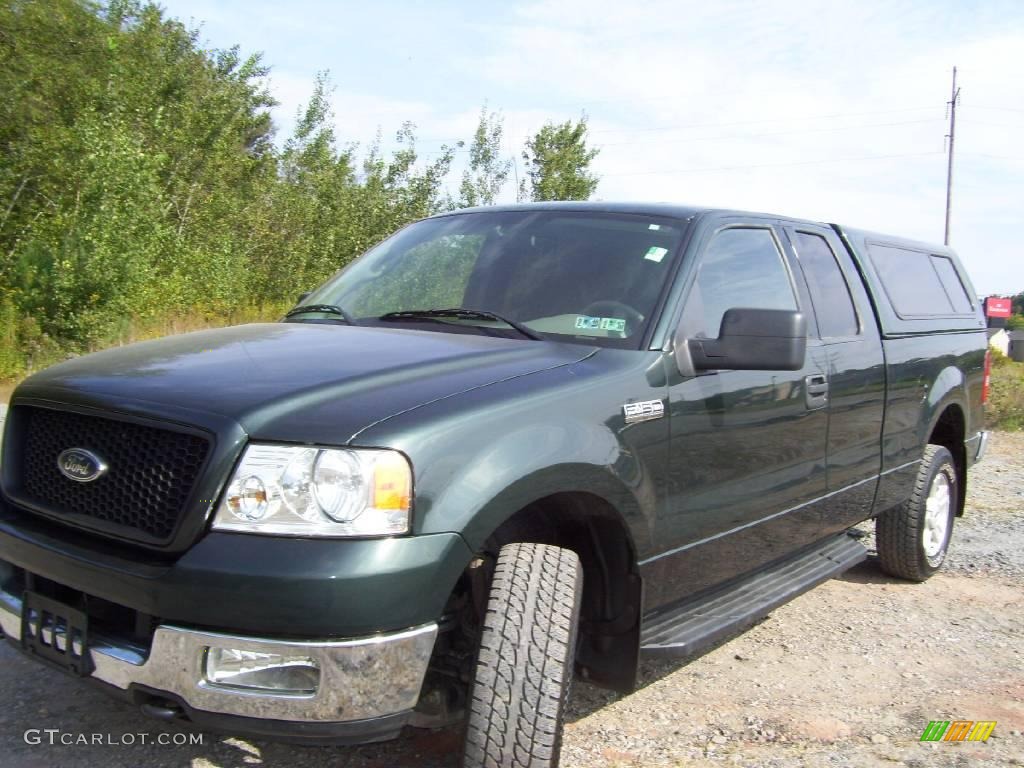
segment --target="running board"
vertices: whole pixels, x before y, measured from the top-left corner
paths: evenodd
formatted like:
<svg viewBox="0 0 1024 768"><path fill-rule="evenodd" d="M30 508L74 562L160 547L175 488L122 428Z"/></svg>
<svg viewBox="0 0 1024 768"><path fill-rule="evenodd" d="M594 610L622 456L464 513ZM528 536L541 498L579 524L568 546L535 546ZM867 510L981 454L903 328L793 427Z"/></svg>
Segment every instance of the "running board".
<svg viewBox="0 0 1024 768"><path fill-rule="evenodd" d="M642 630L641 645L643 654L648 657L685 658L697 655L723 639L752 625L776 608L826 580L845 571L866 558L867 550L856 540L845 533L828 539L792 558L782 561L730 585L658 613L645 620Z"/></svg>

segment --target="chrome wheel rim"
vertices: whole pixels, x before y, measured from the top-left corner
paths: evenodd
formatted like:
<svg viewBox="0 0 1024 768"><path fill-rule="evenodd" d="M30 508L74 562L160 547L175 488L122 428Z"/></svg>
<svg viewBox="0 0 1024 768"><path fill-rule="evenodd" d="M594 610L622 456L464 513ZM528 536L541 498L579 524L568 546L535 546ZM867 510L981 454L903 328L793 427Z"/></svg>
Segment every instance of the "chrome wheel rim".
<svg viewBox="0 0 1024 768"><path fill-rule="evenodd" d="M951 485L948 475L944 472L939 472L932 481L926 503L922 542L925 555L930 560L940 556L944 550L948 532L951 506Z"/></svg>

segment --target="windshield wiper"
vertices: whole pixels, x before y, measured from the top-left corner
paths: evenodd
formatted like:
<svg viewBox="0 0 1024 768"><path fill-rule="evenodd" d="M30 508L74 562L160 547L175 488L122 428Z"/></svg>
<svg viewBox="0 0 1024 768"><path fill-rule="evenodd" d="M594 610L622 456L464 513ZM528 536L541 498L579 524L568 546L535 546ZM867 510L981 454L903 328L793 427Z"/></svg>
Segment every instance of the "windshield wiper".
<svg viewBox="0 0 1024 768"><path fill-rule="evenodd" d="M301 305L293 308L285 314L285 320L300 314L309 313L322 313L335 315L343 319L350 325L355 325L357 324L352 316L340 306L328 304L311 304L307 305Z"/></svg>
<svg viewBox="0 0 1024 768"><path fill-rule="evenodd" d="M414 310L392 312L382 315L379 319L385 321L400 321L407 320L451 318L471 320L489 320L503 323L515 330L525 337L534 340L542 340L543 337L518 322L489 311L463 308L450 308L446 309Z"/></svg>

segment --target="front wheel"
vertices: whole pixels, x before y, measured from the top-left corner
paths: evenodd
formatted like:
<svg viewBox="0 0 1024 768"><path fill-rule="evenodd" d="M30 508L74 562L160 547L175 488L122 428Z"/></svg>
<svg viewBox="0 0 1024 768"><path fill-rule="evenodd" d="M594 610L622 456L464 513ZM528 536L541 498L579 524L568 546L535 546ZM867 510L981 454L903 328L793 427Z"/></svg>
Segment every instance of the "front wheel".
<svg viewBox="0 0 1024 768"><path fill-rule="evenodd" d="M549 545L517 543L500 548L483 623L469 703L469 709L462 768L551 768L558 766L563 718L572 680L579 612L583 585L579 559L574 552Z"/></svg>
<svg viewBox="0 0 1024 768"><path fill-rule="evenodd" d="M922 582L938 571L945 559L959 505L959 476L951 453L943 446L927 445L911 499L904 504L879 516L876 521L876 544L882 569L888 574L915 581Z"/></svg>

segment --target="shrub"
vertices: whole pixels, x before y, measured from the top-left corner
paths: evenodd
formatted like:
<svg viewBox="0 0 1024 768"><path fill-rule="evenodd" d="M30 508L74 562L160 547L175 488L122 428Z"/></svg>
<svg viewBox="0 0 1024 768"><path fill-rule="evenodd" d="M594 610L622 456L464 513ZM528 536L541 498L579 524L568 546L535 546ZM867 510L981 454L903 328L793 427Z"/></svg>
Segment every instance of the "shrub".
<svg viewBox="0 0 1024 768"><path fill-rule="evenodd" d="M994 428L1010 430L1024 430L1024 363L1015 362L993 350L993 363L991 377L991 386L986 418L989 425Z"/></svg>

